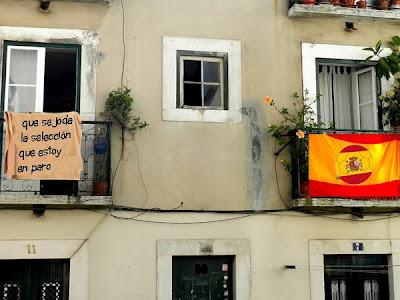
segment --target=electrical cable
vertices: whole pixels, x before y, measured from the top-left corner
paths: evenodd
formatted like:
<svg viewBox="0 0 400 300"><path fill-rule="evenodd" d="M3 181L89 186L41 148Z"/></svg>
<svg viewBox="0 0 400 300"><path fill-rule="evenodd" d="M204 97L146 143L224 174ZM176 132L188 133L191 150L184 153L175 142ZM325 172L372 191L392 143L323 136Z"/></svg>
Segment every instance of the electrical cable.
<svg viewBox="0 0 400 300"><path fill-rule="evenodd" d="M144 190L145 190L145 201L143 205L144 206L147 204L148 200L148 190L146 185L143 179L143 178L140 165L140 158L138 149L135 138L133 138L133 141L135 148L137 156L137 165L139 177ZM182 204L183 206L183 201Z"/></svg>
<svg viewBox="0 0 400 300"><path fill-rule="evenodd" d="M122 63L121 78L120 82L120 86L123 87L124 76L125 70L126 50L125 33L125 15L124 0L121 0L122 19L122 42L123 48Z"/></svg>

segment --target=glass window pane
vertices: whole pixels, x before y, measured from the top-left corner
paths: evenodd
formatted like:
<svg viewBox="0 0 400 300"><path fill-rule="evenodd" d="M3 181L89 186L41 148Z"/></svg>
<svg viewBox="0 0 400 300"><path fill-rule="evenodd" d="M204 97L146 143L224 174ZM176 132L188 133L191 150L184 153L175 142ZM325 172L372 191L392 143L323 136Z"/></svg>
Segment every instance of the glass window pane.
<svg viewBox="0 0 400 300"><path fill-rule="evenodd" d="M373 104L371 103L369 104L368 104L360 106L360 129L367 130L371 130L375 129L374 118L374 111Z"/></svg>
<svg viewBox="0 0 400 300"><path fill-rule="evenodd" d="M35 112L36 87L24 87L10 86L9 91L8 107L8 111L21 112Z"/></svg>
<svg viewBox="0 0 400 300"><path fill-rule="evenodd" d="M184 105L191 106L202 106L201 84L192 84L184 83L184 93L183 97L184 101Z"/></svg>
<svg viewBox="0 0 400 300"><path fill-rule="evenodd" d="M9 84L36 84L37 60L38 54L36 50L31 50L11 49L10 53L10 69Z"/></svg>
<svg viewBox="0 0 400 300"><path fill-rule="evenodd" d="M203 73L204 71L203 77L203 81L206 82L214 82L219 83L220 81L220 63L218 62L204 62L203 65Z"/></svg>
<svg viewBox="0 0 400 300"><path fill-rule="evenodd" d="M358 86L360 101L361 104L367 102L377 99L372 99L374 94L372 88L372 71L368 71L368 72L363 73L358 76Z"/></svg>
<svg viewBox="0 0 400 300"><path fill-rule="evenodd" d="M210 106L221 107L221 87L218 85L204 85L204 105L206 106Z"/></svg>
<svg viewBox="0 0 400 300"><path fill-rule="evenodd" d="M183 80L186 81L190 81L201 82L201 61L189 60L184 60L184 68Z"/></svg>

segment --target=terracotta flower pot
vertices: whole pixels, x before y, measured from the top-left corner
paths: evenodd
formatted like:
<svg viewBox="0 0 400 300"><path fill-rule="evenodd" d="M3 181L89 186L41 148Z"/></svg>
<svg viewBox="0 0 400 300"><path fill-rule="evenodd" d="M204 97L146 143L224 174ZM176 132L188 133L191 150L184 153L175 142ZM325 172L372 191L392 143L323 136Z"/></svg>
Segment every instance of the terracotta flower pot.
<svg viewBox="0 0 400 300"><path fill-rule="evenodd" d="M302 3L308 5L315 5L317 0L303 0Z"/></svg>
<svg viewBox="0 0 400 300"><path fill-rule="evenodd" d="M348 7L355 7L355 0L342 0L341 4L343 5L341 6Z"/></svg>
<svg viewBox="0 0 400 300"><path fill-rule="evenodd" d="M389 0L376 0L376 8L380 10L388 10L389 8Z"/></svg>
<svg viewBox="0 0 400 300"><path fill-rule="evenodd" d="M390 9L400 9L400 0L392 0L391 2Z"/></svg>
<svg viewBox="0 0 400 300"><path fill-rule="evenodd" d="M331 4L336 6L340 6L341 4L341 0L331 0Z"/></svg>
<svg viewBox="0 0 400 300"><path fill-rule="evenodd" d="M308 197L309 191L309 184L308 180L301 180L300 185L300 196L306 197L307 195Z"/></svg>
<svg viewBox="0 0 400 300"><path fill-rule="evenodd" d="M367 1L365 0L359 0L359 2L357 4L358 8L365 9L367 6Z"/></svg>
<svg viewBox="0 0 400 300"><path fill-rule="evenodd" d="M106 182L94 182L93 185L93 192L95 196L104 196L108 194L108 183Z"/></svg>

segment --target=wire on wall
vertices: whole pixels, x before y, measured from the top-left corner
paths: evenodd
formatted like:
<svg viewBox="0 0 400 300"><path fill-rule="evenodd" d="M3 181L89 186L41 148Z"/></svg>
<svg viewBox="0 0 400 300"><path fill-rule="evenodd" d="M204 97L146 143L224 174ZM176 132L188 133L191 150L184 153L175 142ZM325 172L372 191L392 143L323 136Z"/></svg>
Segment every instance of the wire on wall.
<svg viewBox="0 0 400 300"><path fill-rule="evenodd" d="M121 73L120 86L123 87L124 81L125 66L126 60L126 50L125 31L125 15L124 0L121 0L122 19L122 48L123 52L122 59L122 68Z"/></svg>

